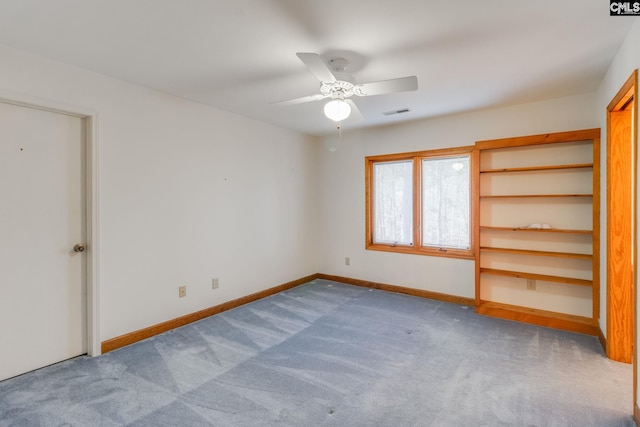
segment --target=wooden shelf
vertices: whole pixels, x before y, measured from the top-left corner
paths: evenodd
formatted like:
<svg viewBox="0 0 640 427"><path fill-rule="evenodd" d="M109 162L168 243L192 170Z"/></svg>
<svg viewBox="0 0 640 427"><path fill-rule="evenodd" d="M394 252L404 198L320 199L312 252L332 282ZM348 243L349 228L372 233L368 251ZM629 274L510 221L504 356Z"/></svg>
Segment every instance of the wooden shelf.
<svg viewBox="0 0 640 427"><path fill-rule="evenodd" d="M520 167L507 168L489 169L481 170L480 173L501 173L520 172L541 171L564 170L569 169L592 168L594 164L588 163L584 164L576 164L556 165L542 166Z"/></svg>
<svg viewBox="0 0 640 427"><path fill-rule="evenodd" d="M476 255L475 274L475 293L476 311L481 314L573 331L596 335L600 332L598 318L600 311L600 160L600 129L581 130L483 141L476 141L477 161L474 190L475 208L474 246ZM533 291L525 291L524 281L540 281L546 284ZM540 225L555 224L557 228L528 228L533 223ZM575 298L590 304L592 309L574 303ZM495 264L503 260L505 265Z"/></svg>
<svg viewBox="0 0 640 427"><path fill-rule="evenodd" d="M537 309L533 308L486 301L482 300L476 308L476 312L480 314L516 321L580 333L596 336L599 334L599 327L596 321L591 318Z"/></svg>
<svg viewBox="0 0 640 427"><path fill-rule="evenodd" d="M520 232L546 232L557 233L580 234L592 234L592 230L563 229L553 229L555 228L547 229L540 229L520 227L508 227L486 226L480 226L481 231L482 230L511 231Z"/></svg>
<svg viewBox="0 0 640 427"><path fill-rule="evenodd" d="M485 268L480 267L480 274L488 274L500 276L511 277L544 281L591 287L593 283L591 280L580 279L560 276L545 275L532 273L514 271L497 269Z"/></svg>
<svg viewBox="0 0 640 427"><path fill-rule="evenodd" d="M480 250L487 252L492 252L509 253L525 255L542 256L552 257L567 258L581 259L590 260L593 258L591 254L572 253L562 252L540 251L536 250L518 249L509 248L487 247L480 247Z"/></svg>
<svg viewBox="0 0 640 427"><path fill-rule="evenodd" d="M594 196L591 194L519 194L517 195L481 195L480 197L481 199L496 198L549 198L590 198Z"/></svg>
<svg viewBox="0 0 640 427"><path fill-rule="evenodd" d="M547 144L573 142L586 142L600 139L600 128L594 128L590 129L579 130L542 134L526 136L511 137L498 139L476 141L475 145L477 149L482 150L507 148L527 146L542 144Z"/></svg>

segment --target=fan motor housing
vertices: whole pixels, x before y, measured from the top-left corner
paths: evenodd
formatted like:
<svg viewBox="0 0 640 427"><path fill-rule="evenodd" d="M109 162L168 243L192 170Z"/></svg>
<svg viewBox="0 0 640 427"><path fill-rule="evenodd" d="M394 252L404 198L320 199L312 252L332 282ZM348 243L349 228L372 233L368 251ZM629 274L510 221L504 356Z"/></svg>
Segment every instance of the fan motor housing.
<svg viewBox="0 0 640 427"><path fill-rule="evenodd" d="M346 98L354 95L354 84L347 81L342 80L338 80L332 83L322 82L321 86L320 91L323 95L335 97L339 97Z"/></svg>

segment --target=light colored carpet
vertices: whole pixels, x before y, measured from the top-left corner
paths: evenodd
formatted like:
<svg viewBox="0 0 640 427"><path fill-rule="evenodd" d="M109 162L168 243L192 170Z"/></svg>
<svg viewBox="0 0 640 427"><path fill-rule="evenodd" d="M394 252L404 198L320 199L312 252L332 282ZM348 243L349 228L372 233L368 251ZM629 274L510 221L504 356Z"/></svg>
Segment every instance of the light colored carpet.
<svg viewBox="0 0 640 427"><path fill-rule="evenodd" d="M469 307L318 280L95 358L80 357L0 383L0 426L464 426L632 426L632 366L606 360L596 338L479 316Z"/></svg>

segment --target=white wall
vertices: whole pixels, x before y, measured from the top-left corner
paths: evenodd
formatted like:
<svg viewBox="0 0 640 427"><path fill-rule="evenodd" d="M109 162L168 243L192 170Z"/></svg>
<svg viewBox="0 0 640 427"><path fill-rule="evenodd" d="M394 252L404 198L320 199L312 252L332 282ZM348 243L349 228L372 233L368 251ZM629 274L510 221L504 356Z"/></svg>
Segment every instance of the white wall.
<svg viewBox="0 0 640 427"><path fill-rule="evenodd" d="M640 68L640 22L636 20L610 67L597 92L597 100L596 109L602 132L602 176L606 177L606 157L607 147L606 143L607 127L607 106L634 70ZM606 335L606 267L607 263L606 254L606 182L603 178L601 189L602 198L601 215L602 234L601 249L602 254L601 261L601 313L601 329ZM640 320L636 318L636 331L640 326ZM637 235L636 239L640 242L640 232L636 230ZM640 127L640 121L636 126L636 131ZM638 186L640 183L636 183L636 195ZM635 212L640 212L638 205ZM636 341L633 346L638 346ZM636 293L638 286L636 282ZM640 404L640 400L635 403Z"/></svg>
<svg viewBox="0 0 640 427"><path fill-rule="evenodd" d="M317 143L308 137L90 72L0 46L0 94L8 98L41 100L45 104L68 105L75 109L99 114L100 207L101 341L317 272L318 204L314 196L317 191ZM178 299L178 287L187 284L187 298ZM212 277L220 277L220 288L213 292L211 284Z"/></svg>
<svg viewBox="0 0 640 427"><path fill-rule="evenodd" d="M474 261L448 258L400 254L365 250L365 195L364 156L470 145L477 140L491 139L599 127L595 112L595 94L584 95L504 108L480 111L413 122L405 124L344 133L339 143L334 135L323 140L325 148L320 152L320 192L323 243L321 249L320 272L432 291L470 298L474 298ZM343 259L348 255L351 259L351 265L346 267ZM337 150L332 152L327 148L338 145Z"/></svg>

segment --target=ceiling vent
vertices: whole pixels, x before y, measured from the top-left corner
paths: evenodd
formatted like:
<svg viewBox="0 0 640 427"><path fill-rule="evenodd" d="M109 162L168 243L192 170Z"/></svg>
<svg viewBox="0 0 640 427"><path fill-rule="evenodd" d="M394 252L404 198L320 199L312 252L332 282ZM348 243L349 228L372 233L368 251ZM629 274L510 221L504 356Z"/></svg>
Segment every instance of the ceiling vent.
<svg viewBox="0 0 640 427"><path fill-rule="evenodd" d="M384 115L389 116L393 115L406 113L410 111L408 108L404 108L404 109L393 110L381 113Z"/></svg>

